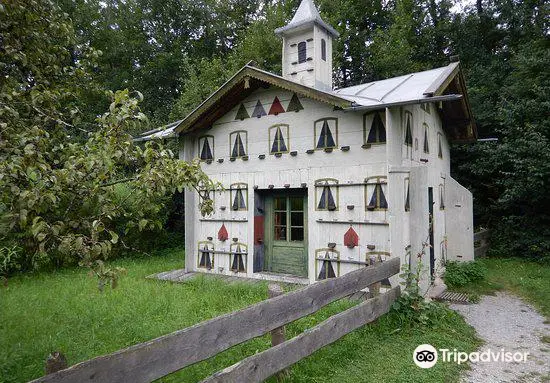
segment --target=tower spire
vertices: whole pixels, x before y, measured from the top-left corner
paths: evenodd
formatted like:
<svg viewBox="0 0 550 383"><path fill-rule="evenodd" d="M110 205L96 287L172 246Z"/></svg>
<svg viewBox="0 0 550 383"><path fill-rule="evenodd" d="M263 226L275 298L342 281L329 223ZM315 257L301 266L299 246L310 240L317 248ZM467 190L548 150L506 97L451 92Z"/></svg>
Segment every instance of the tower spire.
<svg viewBox="0 0 550 383"><path fill-rule="evenodd" d="M292 20L286 25L276 29L275 33L283 39L283 60L282 64L283 72L283 77L305 85L326 91L332 91L332 39L339 36L338 32L322 19L312 0L302 0Z"/></svg>

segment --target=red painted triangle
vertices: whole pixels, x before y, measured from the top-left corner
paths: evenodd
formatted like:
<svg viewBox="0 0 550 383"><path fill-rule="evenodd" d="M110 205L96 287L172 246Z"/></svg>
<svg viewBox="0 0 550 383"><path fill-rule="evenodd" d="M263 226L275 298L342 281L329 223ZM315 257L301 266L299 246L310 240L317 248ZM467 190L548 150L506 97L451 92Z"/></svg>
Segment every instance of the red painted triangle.
<svg viewBox="0 0 550 383"><path fill-rule="evenodd" d="M348 248L352 248L359 245L358 244L359 239L358 235L352 227L350 227L344 236L344 245L348 247Z"/></svg>
<svg viewBox="0 0 550 383"><path fill-rule="evenodd" d="M271 106L268 114L271 115L276 115L280 113L285 113L285 111L279 100L277 96L276 96Z"/></svg>
<svg viewBox="0 0 550 383"><path fill-rule="evenodd" d="M219 231L218 234L218 239L221 241L226 241L228 238L228 233L224 223L222 226Z"/></svg>

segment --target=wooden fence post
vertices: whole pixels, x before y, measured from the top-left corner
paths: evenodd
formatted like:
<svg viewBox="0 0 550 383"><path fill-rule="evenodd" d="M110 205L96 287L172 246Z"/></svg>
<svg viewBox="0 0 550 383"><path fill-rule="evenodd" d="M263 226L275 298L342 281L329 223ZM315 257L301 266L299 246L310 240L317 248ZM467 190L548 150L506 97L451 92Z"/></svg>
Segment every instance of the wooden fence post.
<svg viewBox="0 0 550 383"><path fill-rule="evenodd" d="M380 293L381 282L377 282L368 286L369 292L369 297L372 298L379 295ZM379 256L371 255L369 261L370 265L372 266L382 262L381 257Z"/></svg>
<svg viewBox="0 0 550 383"><path fill-rule="evenodd" d="M285 330L285 326L282 326L275 329L270 332L271 336L271 341L272 347L285 342L286 341ZM284 294L282 287L278 284L272 283L268 285L268 294L269 298L273 298ZM277 380L282 380L289 376L289 370L285 369L276 374Z"/></svg>

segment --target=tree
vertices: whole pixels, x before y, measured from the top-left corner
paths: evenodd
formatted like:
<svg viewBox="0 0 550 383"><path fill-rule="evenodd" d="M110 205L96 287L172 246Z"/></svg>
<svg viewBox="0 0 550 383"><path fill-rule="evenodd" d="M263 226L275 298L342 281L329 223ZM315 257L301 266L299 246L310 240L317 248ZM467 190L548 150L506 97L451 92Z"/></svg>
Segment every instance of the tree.
<svg viewBox="0 0 550 383"><path fill-rule="evenodd" d="M129 91L109 92L110 104L109 111L96 120L94 128L89 130L81 122L79 109L81 90L95 81L88 68L92 65L93 54L81 54L78 60L74 60L75 40L71 22L55 4L46 0L30 0L25 4L11 2L1 7L0 27L4 48L0 61L3 81L0 88L0 220L3 230L0 247L12 249L14 244L20 249L18 264L28 268L35 268L47 263L60 265L78 263L91 269L98 275L101 289L106 283L116 284L117 271L105 267L103 262L116 246L125 246L124 239L129 233L160 225L157 215L165 198L185 187L217 187L201 170L198 162L178 161L171 152L157 143L148 143L143 148L133 144L129 131L142 130L147 119L138 106L143 96L131 97ZM212 210L211 201L202 199L201 211L206 213ZM126 185L127 193L121 197L117 185ZM140 205L140 209L128 208L127 200Z"/></svg>

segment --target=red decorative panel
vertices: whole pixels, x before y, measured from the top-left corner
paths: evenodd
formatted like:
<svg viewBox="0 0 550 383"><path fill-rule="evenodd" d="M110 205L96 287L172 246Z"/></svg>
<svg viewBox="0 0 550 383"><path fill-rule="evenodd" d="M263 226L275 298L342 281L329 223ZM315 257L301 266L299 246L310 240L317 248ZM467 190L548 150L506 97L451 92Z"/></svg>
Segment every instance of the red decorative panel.
<svg viewBox="0 0 550 383"><path fill-rule="evenodd" d="M224 223L222 225L218 233L218 239L221 241L226 241L228 238L228 233Z"/></svg>
<svg viewBox="0 0 550 383"><path fill-rule="evenodd" d="M271 115L276 115L280 113L284 113L285 111L278 98L276 96L271 106L268 114Z"/></svg>
<svg viewBox="0 0 550 383"><path fill-rule="evenodd" d="M264 236L264 216L254 216L254 243L255 245L259 245L263 244Z"/></svg>
<svg viewBox="0 0 550 383"><path fill-rule="evenodd" d="M349 248L353 248L358 245L359 238L358 235L352 227L350 227L344 236L344 245L348 247Z"/></svg>

